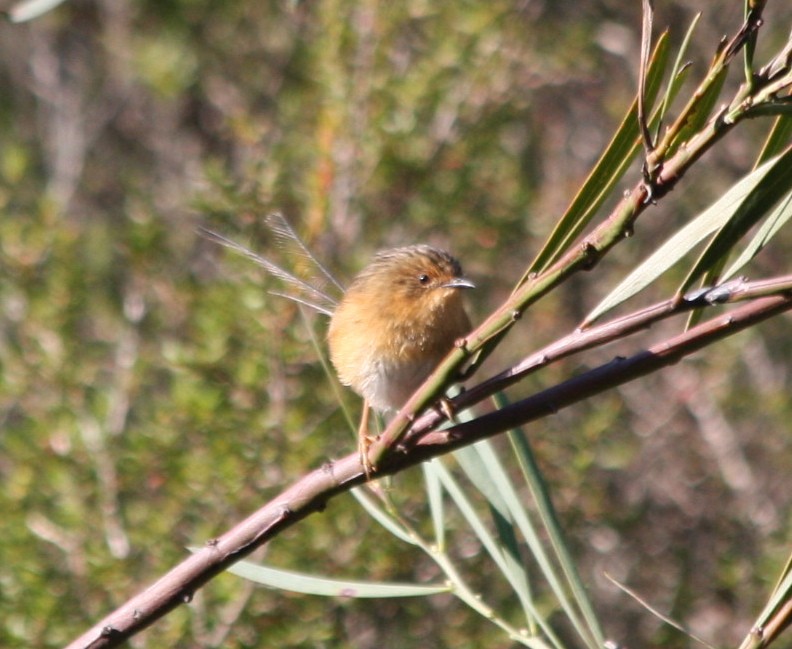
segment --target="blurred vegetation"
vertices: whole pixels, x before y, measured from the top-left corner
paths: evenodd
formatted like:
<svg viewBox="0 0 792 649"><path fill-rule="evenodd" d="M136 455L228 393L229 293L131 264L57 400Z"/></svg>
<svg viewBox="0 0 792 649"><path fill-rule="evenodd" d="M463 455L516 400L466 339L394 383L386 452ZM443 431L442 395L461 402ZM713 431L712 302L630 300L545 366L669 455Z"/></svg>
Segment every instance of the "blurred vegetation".
<svg viewBox="0 0 792 649"><path fill-rule="evenodd" d="M348 280L377 248L421 240L454 250L478 285L471 310L480 317L506 296L603 148L637 89L640 3L516 2L240 2L74 0L27 24L0 23L0 497L0 646L60 647L179 561L188 545L199 545L238 521L303 472L355 447L308 329L322 339L323 320L304 320L296 307L267 293L276 286L247 260L233 258L195 234L197 225L208 225L260 252L274 248L262 216L283 211L338 276ZM732 645L744 637L786 559L792 525L788 318L781 317L675 367L559 414L528 429L566 531L608 636L631 646L687 647L689 640L651 615L603 578L605 570L713 644ZM134 642L137 647L338 647L513 646L451 596L385 601L331 600L265 590L224 574ZM489 362L492 369L569 329L677 224L708 204L748 170L763 144L759 125L747 124L717 147L591 276L577 278L531 312ZM393 581L437 578L432 562L395 542L346 495L265 548L267 562L308 572ZM657 2L657 26L669 25L677 45L696 10L704 11L690 56L695 74L705 70L720 36L741 22L742 4L720 2ZM454 544L488 602L507 617L517 604L486 579L475 538L461 524ZM788 36L792 7L771 1L757 59ZM409 474L392 483L406 515L421 521L426 509ZM787 232L752 267L757 276L785 269ZM591 364L609 357L607 350L590 355ZM560 379L557 369L534 381ZM656 289L667 292L681 276Z"/></svg>

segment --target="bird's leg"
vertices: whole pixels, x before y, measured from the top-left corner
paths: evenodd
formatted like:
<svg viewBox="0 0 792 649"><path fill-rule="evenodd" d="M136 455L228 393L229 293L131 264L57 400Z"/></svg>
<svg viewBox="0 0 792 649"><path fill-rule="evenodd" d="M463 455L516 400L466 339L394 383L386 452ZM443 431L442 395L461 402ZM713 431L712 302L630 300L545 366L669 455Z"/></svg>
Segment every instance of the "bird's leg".
<svg viewBox="0 0 792 649"><path fill-rule="evenodd" d="M367 479L370 478L374 468L369 459L368 454L369 449L372 439L368 433L368 425L370 417L370 406L368 400L364 400L363 408L358 433L358 449L360 462Z"/></svg>

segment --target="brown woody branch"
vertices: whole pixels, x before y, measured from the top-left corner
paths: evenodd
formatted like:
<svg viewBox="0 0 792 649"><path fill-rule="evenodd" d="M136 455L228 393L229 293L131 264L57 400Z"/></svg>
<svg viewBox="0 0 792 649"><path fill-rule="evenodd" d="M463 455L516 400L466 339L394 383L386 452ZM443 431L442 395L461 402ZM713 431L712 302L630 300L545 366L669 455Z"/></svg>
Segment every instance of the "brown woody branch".
<svg viewBox="0 0 792 649"><path fill-rule="evenodd" d="M220 537L212 540L141 593L134 597L69 645L68 649L97 649L117 646L179 605L190 601L197 589L238 560L312 513L323 510L330 499L364 482L358 454L354 453L340 460L330 462L306 475L259 510ZM719 340L792 308L792 295L785 293L757 299L627 358L619 358L495 412L441 431L427 434L409 449L389 455L377 471L378 476L393 474L431 458L553 413L562 408L677 362L686 356ZM628 328L630 319L622 319Z"/></svg>

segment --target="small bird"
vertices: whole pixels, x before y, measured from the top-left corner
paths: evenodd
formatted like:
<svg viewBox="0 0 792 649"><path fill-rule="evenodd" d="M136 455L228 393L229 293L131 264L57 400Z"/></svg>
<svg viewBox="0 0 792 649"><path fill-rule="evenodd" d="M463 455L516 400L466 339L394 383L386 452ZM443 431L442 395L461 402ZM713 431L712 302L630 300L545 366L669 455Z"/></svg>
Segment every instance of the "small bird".
<svg viewBox="0 0 792 649"><path fill-rule="evenodd" d="M312 262L319 274L311 281L305 281L269 260L210 230L200 229L201 234L209 239L242 253L288 284L297 294L275 293L330 316L328 342L331 360L342 384L350 387L365 400L358 434L360 459L366 474L370 475L373 468L368 459L368 421L370 408L383 412L399 409L431 373L439 362L471 328L460 290L474 287L473 283L464 277L459 262L447 252L428 245L414 245L379 252L345 291L304 244L286 219L277 213L267 217L267 223L281 244L299 258ZM320 285L327 283L344 294L337 302Z"/></svg>
<svg viewBox="0 0 792 649"><path fill-rule="evenodd" d="M447 252L428 245L414 245L380 252L353 281L332 315L328 332L330 356L342 384L349 386L364 399L364 408L358 435L361 461L368 476L373 468L368 459L368 409L387 411L399 408L431 373L439 362L454 346L456 341L470 331L471 324L464 307L460 289L474 288L474 284L464 277L459 262Z"/></svg>

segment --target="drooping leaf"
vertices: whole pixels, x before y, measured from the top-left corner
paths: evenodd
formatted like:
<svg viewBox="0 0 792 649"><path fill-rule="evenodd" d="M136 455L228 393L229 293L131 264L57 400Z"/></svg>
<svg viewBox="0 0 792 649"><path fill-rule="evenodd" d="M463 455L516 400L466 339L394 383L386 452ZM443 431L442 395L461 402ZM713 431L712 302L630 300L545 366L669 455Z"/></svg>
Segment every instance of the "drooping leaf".
<svg viewBox="0 0 792 649"><path fill-rule="evenodd" d="M268 587L314 595L356 598L387 598L431 595L450 591L448 585L429 586L420 584L372 582L334 579L259 565L246 561L240 561L228 568L228 572Z"/></svg>

